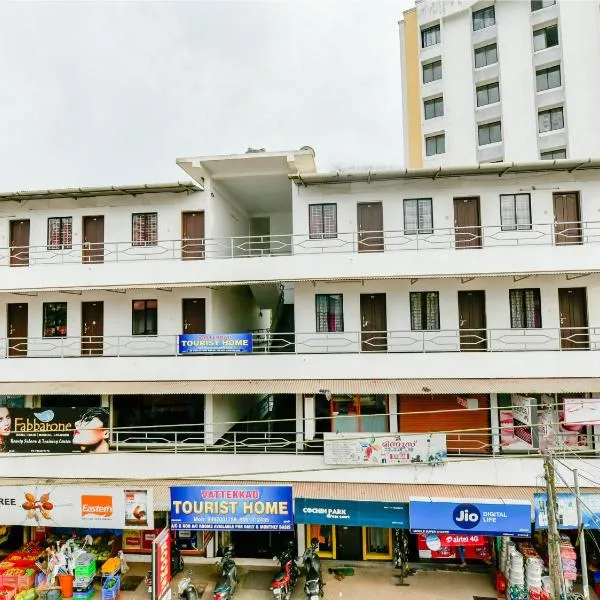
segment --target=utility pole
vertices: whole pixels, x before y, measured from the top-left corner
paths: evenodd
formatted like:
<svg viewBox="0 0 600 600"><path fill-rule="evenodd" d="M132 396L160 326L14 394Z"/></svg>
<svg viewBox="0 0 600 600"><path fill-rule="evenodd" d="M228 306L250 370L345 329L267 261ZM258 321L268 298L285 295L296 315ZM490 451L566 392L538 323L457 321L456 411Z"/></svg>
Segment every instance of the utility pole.
<svg viewBox="0 0 600 600"><path fill-rule="evenodd" d="M547 505L548 527L548 552L550 575L552 583L553 593L554 600L566 599L566 595L562 594L564 588L563 583L562 563L560 552L560 539L556 516L557 501L556 496L554 462L550 451L544 460L545 477L547 486Z"/></svg>
<svg viewBox="0 0 600 600"><path fill-rule="evenodd" d="M587 562L584 530L583 523L581 501L579 490L578 472L575 468L573 471L574 481L574 489L576 497L576 502L578 526L578 537L582 575L583 595L585 600L589 600L588 574L587 569Z"/></svg>

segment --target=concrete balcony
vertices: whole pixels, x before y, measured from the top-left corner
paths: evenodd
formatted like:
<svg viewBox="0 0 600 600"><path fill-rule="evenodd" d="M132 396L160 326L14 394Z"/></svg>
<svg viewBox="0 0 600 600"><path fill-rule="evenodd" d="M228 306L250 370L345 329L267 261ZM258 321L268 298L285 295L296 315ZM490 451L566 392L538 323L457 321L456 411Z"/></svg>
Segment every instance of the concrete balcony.
<svg viewBox="0 0 600 600"><path fill-rule="evenodd" d="M341 232L330 238L312 238L307 234L299 234L190 240L165 240L142 246L132 246L131 242L107 242L95 248L74 245L69 249L50 250L45 246L0 248L0 292L16 292L42 290L110 289L128 287L185 287L220 283L233 285L254 282L381 278L423 278L457 276L474 277L503 274L518 275L556 273L600 273L600 221L570 223L544 223L507 230L498 225L463 228L437 228L429 232L409 232L401 230L370 232Z"/></svg>

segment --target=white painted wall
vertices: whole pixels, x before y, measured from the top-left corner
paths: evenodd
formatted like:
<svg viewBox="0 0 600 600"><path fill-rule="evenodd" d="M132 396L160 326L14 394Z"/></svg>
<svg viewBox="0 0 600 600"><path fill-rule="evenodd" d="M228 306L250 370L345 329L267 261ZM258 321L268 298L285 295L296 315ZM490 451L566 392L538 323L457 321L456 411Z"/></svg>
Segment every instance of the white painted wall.
<svg viewBox="0 0 600 600"><path fill-rule="evenodd" d="M217 333L221 332L226 333L235 332L240 333L259 328L261 323L260 311L249 288L243 285L243 287L219 288L212 291L212 332Z"/></svg>
<svg viewBox="0 0 600 600"><path fill-rule="evenodd" d="M239 395L213 395L213 423L211 427L213 435L213 439L212 443L216 443L223 434L231 429L235 424L243 419L257 403L261 396L237 394Z"/></svg>

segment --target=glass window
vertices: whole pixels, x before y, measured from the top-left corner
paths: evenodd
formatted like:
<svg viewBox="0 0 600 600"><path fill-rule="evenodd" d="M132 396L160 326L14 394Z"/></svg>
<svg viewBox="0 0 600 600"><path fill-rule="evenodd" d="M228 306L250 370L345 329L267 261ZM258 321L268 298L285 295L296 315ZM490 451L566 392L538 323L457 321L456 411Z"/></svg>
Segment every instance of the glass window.
<svg viewBox="0 0 600 600"><path fill-rule="evenodd" d="M442 96L435 98L424 101L424 116L425 120L443 116L444 112L443 97Z"/></svg>
<svg viewBox="0 0 600 600"><path fill-rule="evenodd" d="M472 16L473 22L473 31L480 30L491 26L495 24L495 10L494 6L490 6L480 10L473 12Z"/></svg>
<svg viewBox="0 0 600 600"><path fill-rule="evenodd" d="M479 125L478 130L478 141L480 146L500 142L502 141L501 128L501 122L488 123L490 124Z"/></svg>
<svg viewBox="0 0 600 600"><path fill-rule="evenodd" d="M547 160L566 159L566 149L557 149L549 151L541 152L540 157L543 160Z"/></svg>
<svg viewBox="0 0 600 600"><path fill-rule="evenodd" d="M504 194L500 195L501 224L502 231L529 230L532 228L531 217L531 211L530 194L525 193L521 194Z"/></svg>
<svg viewBox="0 0 600 600"><path fill-rule="evenodd" d="M533 32L534 51L542 50L551 47L559 45L558 30L558 25L552 25L535 31Z"/></svg>
<svg viewBox="0 0 600 600"><path fill-rule="evenodd" d="M556 0L531 0L531 11L534 12L542 9L556 4Z"/></svg>
<svg viewBox="0 0 600 600"><path fill-rule="evenodd" d="M541 328L542 324L541 315L541 308L540 289L513 289L509 290L509 297L511 316L511 328Z"/></svg>
<svg viewBox="0 0 600 600"><path fill-rule="evenodd" d="M337 237L337 206L334 202L327 204L313 204L309 205L309 239L331 239Z"/></svg>
<svg viewBox="0 0 600 600"><path fill-rule="evenodd" d="M368 554L379 554L390 555L390 550L389 542L390 534L390 530L383 528L376 528L366 527L366 549Z"/></svg>
<svg viewBox="0 0 600 600"><path fill-rule="evenodd" d="M343 315L343 294L318 294L315 296L316 302L316 332L344 332Z"/></svg>
<svg viewBox="0 0 600 600"><path fill-rule="evenodd" d="M430 156L445 153L445 134L440 134L438 135L430 136L425 138L426 144L426 156Z"/></svg>
<svg viewBox="0 0 600 600"><path fill-rule="evenodd" d="M538 118L539 132L542 133L550 131L559 130L564 128L564 124L563 107L559 107L552 109L538 112Z"/></svg>
<svg viewBox="0 0 600 600"><path fill-rule="evenodd" d="M334 395L331 401L332 431L337 432L355 432L384 433L389 431L387 412L387 395Z"/></svg>
<svg viewBox="0 0 600 600"><path fill-rule="evenodd" d="M133 214L132 221L132 246L150 246L157 245L157 213L139 213Z"/></svg>
<svg viewBox="0 0 600 600"><path fill-rule="evenodd" d="M497 44L491 44L474 50L474 54L475 58L475 68L479 68L493 64L498 63L497 50Z"/></svg>
<svg viewBox="0 0 600 600"><path fill-rule="evenodd" d="M67 337L67 302L56 302L54 303L43 303L43 337Z"/></svg>
<svg viewBox="0 0 600 600"><path fill-rule="evenodd" d="M440 24L421 30L422 46L423 48L431 46L438 44L441 41Z"/></svg>
<svg viewBox="0 0 600 600"><path fill-rule="evenodd" d="M499 86L499 82L495 82L489 84L483 85L476 88L477 106L482 106L499 102L500 101Z"/></svg>
<svg viewBox="0 0 600 600"><path fill-rule="evenodd" d="M0 395L0 407L11 408L25 408L25 396L13 395Z"/></svg>
<svg viewBox="0 0 600 600"><path fill-rule="evenodd" d="M432 198L417 198L413 199L404 199L404 231L405 235L420 234L429 234L433 233L433 225L432 202Z"/></svg>
<svg viewBox="0 0 600 600"><path fill-rule="evenodd" d="M440 330L439 292L410 292L410 299L411 323L411 330L415 331L432 330Z"/></svg>
<svg viewBox="0 0 600 600"><path fill-rule="evenodd" d="M132 335L157 335L157 300L134 300L132 303Z"/></svg>
<svg viewBox="0 0 600 600"><path fill-rule="evenodd" d="M443 61L439 60L434 62L428 63L423 65L423 83L428 83L442 78L442 62Z"/></svg>
<svg viewBox="0 0 600 600"><path fill-rule="evenodd" d="M560 66L556 65L545 69L538 70L536 73L536 87L538 92L543 91L561 86L561 75Z"/></svg>
<svg viewBox="0 0 600 600"><path fill-rule="evenodd" d="M48 219L47 244L48 250L71 249L72 247L72 217L53 217Z"/></svg>

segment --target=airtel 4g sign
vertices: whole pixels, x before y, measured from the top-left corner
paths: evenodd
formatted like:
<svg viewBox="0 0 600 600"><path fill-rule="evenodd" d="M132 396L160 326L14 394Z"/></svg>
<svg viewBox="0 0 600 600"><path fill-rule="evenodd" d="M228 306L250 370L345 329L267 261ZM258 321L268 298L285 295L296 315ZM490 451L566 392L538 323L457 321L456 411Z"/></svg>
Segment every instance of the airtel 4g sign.
<svg viewBox="0 0 600 600"><path fill-rule="evenodd" d="M452 534L471 533L481 535L499 536L504 535L528 537L531 533L531 504L525 501L503 500L473 500L442 498L411 498L409 505L409 517L410 531L414 533L437 533Z"/></svg>

